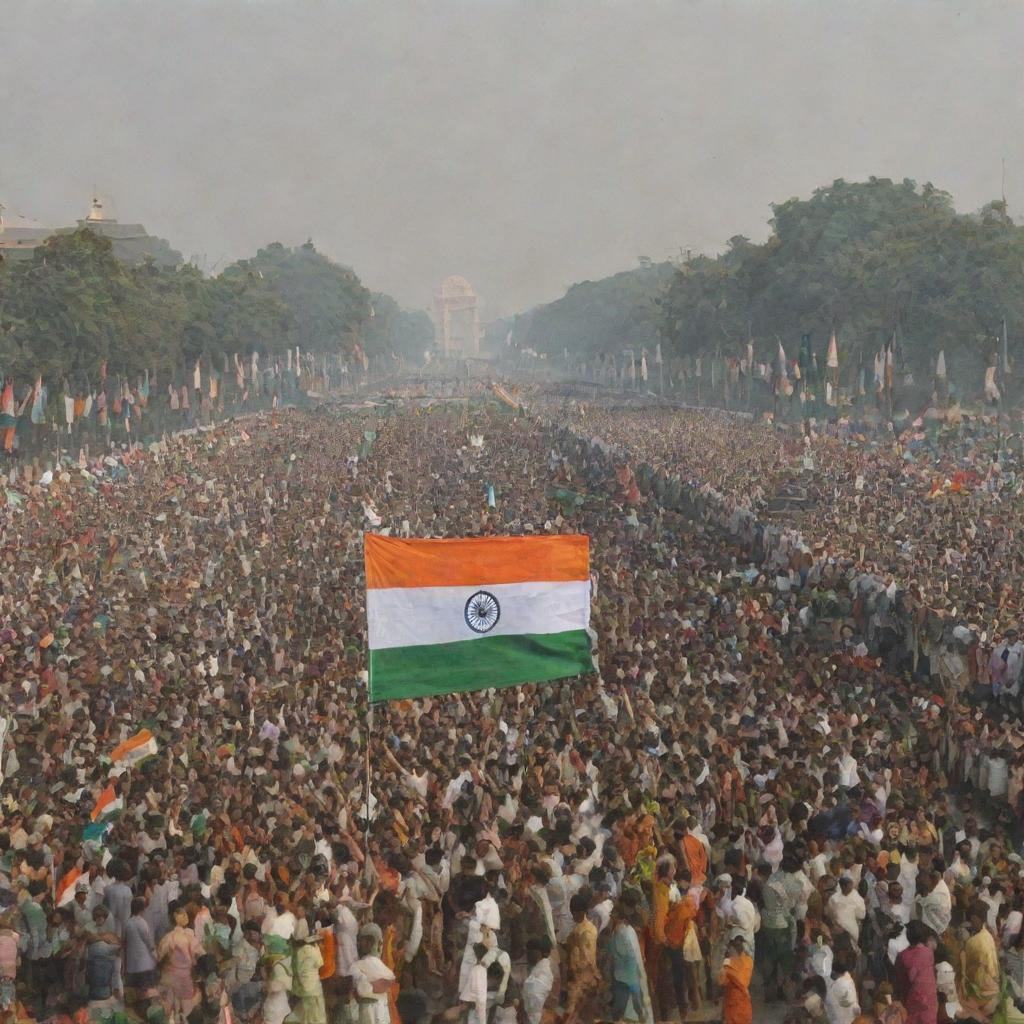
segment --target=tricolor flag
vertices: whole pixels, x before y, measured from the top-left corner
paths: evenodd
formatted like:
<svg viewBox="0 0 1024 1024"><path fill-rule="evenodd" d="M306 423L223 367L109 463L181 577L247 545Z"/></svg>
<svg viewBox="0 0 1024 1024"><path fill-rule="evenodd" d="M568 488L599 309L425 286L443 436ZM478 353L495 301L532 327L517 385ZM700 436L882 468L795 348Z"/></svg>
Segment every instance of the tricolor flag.
<svg viewBox="0 0 1024 1024"><path fill-rule="evenodd" d="M81 867L75 866L64 875L56 886L55 897L55 902L58 907L66 906L71 903L74 898L76 887L76 883L83 874Z"/></svg>
<svg viewBox="0 0 1024 1024"><path fill-rule="evenodd" d="M90 816L91 822L99 822L120 812L124 806L122 798L116 794L112 784L108 784L99 796Z"/></svg>
<svg viewBox="0 0 1024 1024"><path fill-rule="evenodd" d="M473 538L452 540L410 540L370 534L365 535L370 701L410 698L551 680L593 671L588 631L590 607L589 538L583 535Z"/></svg>
<svg viewBox="0 0 1024 1024"><path fill-rule="evenodd" d="M110 756L111 761L115 764L123 763L127 766L132 766L149 757L156 755L158 749L156 740L148 728L143 728L137 733L114 748Z"/></svg>

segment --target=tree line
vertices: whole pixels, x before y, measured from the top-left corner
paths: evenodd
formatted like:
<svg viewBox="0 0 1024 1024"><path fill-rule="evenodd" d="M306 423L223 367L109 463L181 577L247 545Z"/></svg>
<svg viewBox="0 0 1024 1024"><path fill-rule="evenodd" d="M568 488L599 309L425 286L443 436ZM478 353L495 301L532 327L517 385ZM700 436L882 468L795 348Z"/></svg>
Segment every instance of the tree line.
<svg viewBox="0 0 1024 1024"><path fill-rule="evenodd" d="M352 360L418 358L433 344L433 327L426 313L403 311L390 296L369 292L352 269L339 265L317 250L311 242L292 248L275 243L209 277L190 264L164 269L150 262L134 268L116 258L110 241L85 227L73 233L53 236L36 248L30 259L0 262L0 375L25 383L41 377L54 389L59 383L75 390L88 390L99 382L102 366L109 373L134 379L149 370L166 380L183 380L199 360L217 368L238 356L246 360L253 351L272 359L298 347L304 353L339 355Z"/></svg>
<svg viewBox="0 0 1024 1024"><path fill-rule="evenodd" d="M985 367L991 364L1006 320L1011 358L1020 352L1024 313L1024 229L1011 220L1004 200L992 201L975 213L957 213L950 194L928 184L871 177L867 182L835 181L810 195L773 204L768 238L762 244L734 235L717 256L695 255L678 265L651 264L605 280L573 286L561 300L494 327L490 341L498 345L512 332L511 343L556 357L605 355L660 342L666 359L743 357L752 342L758 362L774 363L781 343L789 359L796 361L803 336L810 335L814 357L822 368L830 334L837 333L842 381L854 387L864 367L870 384L875 353L889 345L898 353L900 377L916 376L920 385L932 378L938 353L944 351L950 384L967 394L980 390Z"/></svg>

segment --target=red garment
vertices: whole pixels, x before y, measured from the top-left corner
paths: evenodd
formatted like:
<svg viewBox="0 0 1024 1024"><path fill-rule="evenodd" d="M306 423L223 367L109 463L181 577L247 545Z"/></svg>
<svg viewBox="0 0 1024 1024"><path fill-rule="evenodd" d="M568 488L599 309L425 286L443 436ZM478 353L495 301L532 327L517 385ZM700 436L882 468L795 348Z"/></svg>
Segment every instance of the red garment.
<svg viewBox="0 0 1024 1024"><path fill-rule="evenodd" d="M925 945L916 945L903 950L896 959L895 994L908 1011L907 1024L935 1024L938 1012L938 1002L933 952Z"/></svg>

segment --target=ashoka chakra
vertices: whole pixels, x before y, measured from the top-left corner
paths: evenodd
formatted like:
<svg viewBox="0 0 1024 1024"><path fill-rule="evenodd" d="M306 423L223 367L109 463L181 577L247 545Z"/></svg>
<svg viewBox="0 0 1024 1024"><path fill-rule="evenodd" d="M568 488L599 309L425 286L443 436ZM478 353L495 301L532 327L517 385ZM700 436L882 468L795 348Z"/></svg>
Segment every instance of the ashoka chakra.
<svg viewBox="0 0 1024 1024"><path fill-rule="evenodd" d="M490 593L482 590L473 594L467 601L465 607L465 620L470 629L477 633L486 633L493 629L499 620L500 616L500 606L496 598Z"/></svg>

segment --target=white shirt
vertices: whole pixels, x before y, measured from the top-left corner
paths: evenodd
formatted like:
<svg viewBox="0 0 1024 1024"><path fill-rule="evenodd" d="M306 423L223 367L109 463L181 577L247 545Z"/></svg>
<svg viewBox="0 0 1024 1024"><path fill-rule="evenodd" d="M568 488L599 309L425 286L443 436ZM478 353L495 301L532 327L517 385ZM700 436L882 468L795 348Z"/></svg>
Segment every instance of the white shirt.
<svg viewBox="0 0 1024 1024"><path fill-rule="evenodd" d="M296 924L296 917L290 910L278 915L272 909L268 911L268 915L264 922L264 934L278 936L285 939L290 940L294 932Z"/></svg>
<svg viewBox="0 0 1024 1024"><path fill-rule="evenodd" d="M589 910L588 916L597 929L599 935L609 924L613 906L611 899L606 899Z"/></svg>
<svg viewBox="0 0 1024 1024"><path fill-rule="evenodd" d="M845 973L838 978L832 981L828 988L826 1002L826 1013L829 1024L851 1024L860 1012L856 988L855 984L849 973Z"/></svg>
<svg viewBox="0 0 1024 1024"><path fill-rule="evenodd" d="M909 948L909 940L904 929L897 937L889 940L887 944L887 953L890 964L895 965L898 955L905 949Z"/></svg>
<svg viewBox="0 0 1024 1024"><path fill-rule="evenodd" d="M920 911L920 920L939 935L944 934L951 924L951 896L945 880L940 880L931 892L917 900Z"/></svg>
<svg viewBox="0 0 1024 1024"><path fill-rule="evenodd" d="M543 958L530 971L524 982L522 991L523 1001L523 1007L529 1024L540 1024L544 1007L553 986L554 978L549 958Z"/></svg>
<svg viewBox="0 0 1024 1024"><path fill-rule="evenodd" d="M336 951L336 967L339 977L347 977L351 975L353 966L358 958L357 948L358 922L351 909L341 903L337 908L335 917Z"/></svg>
<svg viewBox="0 0 1024 1024"><path fill-rule="evenodd" d="M745 895L742 894L731 900L728 922L730 926L729 937L742 936L748 948L748 953L753 954L754 946L754 936L760 926L760 915L756 907Z"/></svg>
<svg viewBox="0 0 1024 1024"><path fill-rule="evenodd" d="M461 793L463 784L471 780L473 776L467 771L463 771L459 776L451 780L447 788L441 805L446 809L450 809Z"/></svg>
<svg viewBox="0 0 1024 1024"><path fill-rule="evenodd" d="M857 785L858 781L858 765L857 761L850 753L846 752L840 759L838 765L839 779L839 783L841 787L849 789Z"/></svg>
<svg viewBox="0 0 1024 1024"><path fill-rule="evenodd" d="M828 916L836 925L848 933L856 942L859 937L861 923L864 919L866 912L864 900L856 890L852 890L847 896L837 891L829 900L827 906Z"/></svg>
<svg viewBox="0 0 1024 1024"><path fill-rule="evenodd" d="M360 999L371 1000L368 1017L373 1024L390 1024L390 1014L387 990L379 993L373 991L373 982L380 980L394 981L394 975L377 956L368 956L360 959L353 965L352 974L355 984L355 992Z"/></svg>
<svg viewBox="0 0 1024 1024"><path fill-rule="evenodd" d="M482 963L476 962L466 974L460 985L459 997L461 1002L470 1004L468 1024L486 1024L487 1016L487 970Z"/></svg>

